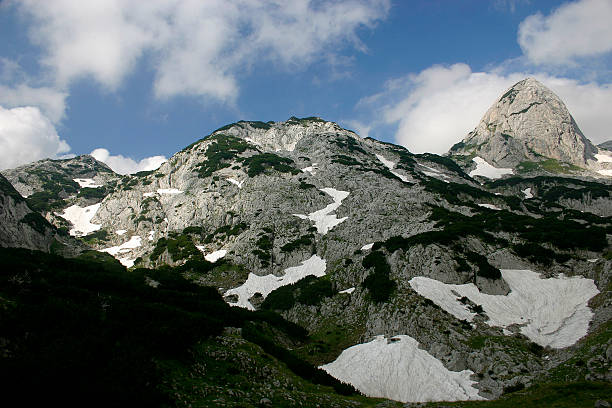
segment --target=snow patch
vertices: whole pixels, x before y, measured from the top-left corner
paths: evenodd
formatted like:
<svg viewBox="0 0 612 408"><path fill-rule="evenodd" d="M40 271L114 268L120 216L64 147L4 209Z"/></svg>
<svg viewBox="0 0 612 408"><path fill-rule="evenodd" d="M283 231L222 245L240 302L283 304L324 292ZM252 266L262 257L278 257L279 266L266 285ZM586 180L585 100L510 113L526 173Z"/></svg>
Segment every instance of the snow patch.
<svg viewBox="0 0 612 408"><path fill-rule="evenodd" d="M596 172L602 175L607 176L608 176L612 177L612 170L608 169L603 169L605 170L599 170Z"/></svg>
<svg viewBox="0 0 612 408"><path fill-rule="evenodd" d="M484 203L477 203L478 206L489 209L494 210L502 210L501 208L496 206L496 205Z"/></svg>
<svg viewBox="0 0 612 408"><path fill-rule="evenodd" d="M56 214L72 223L74 227L69 232L70 235L75 236L83 236L100 229L102 224L92 224L91 221L100 207L100 203L98 203L93 205L85 207L81 207L77 205L73 205L65 209L62 214L56 213Z"/></svg>
<svg viewBox="0 0 612 408"><path fill-rule="evenodd" d="M472 386L477 383L469 379L473 372L469 370L458 372L448 371L441 362L424 350L418 348L419 343L410 336L400 335L387 339L381 335L370 342L356 345L344 350L335 361L320 367L334 377L350 384L369 397L381 397L403 402L451 401L468 400L484 400L478 394L478 390Z"/></svg>
<svg viewBox="0 0 612 408"><path fill-rule="evenodd" d="M102 187L102 185L97 185L93 179L83 179L75 178L74 181L78 183L81 188L95 188Z"/></svg>
<svg viewBox="0 0 612 408"><path fill-rule="evenodd" d="M325 276L326 261L318 256L314 254L312 257L304 261L298 266L288 268L284 270L285 274L279 277L272 274L261 276L250 273L246 282L241 286L228 290L224 296L235 295L239 296L236 303L227 302L231 305L246 308L250 310L254 310L254 308L248 300L256 293L260 293L264 298L271 292L280 287L292 284L307 276L313 275L317 277Z"/></svg>
<svg viewBox="0 0 612 408"><path fill-rule="evenodd" d="M543 346L562 348L570 346L586 335L589 324L593 314L588 305L588 301L599 292L593 281L582 277L567 277L562 274L557 278L542 279L539 274L529 270L500 270L511 290L507 296L482 294L474 284L452 285L424 277L415 277L409 281L411 287L421 295L429 299L458 319L472 321L475 315L458 298L465 296L475 303L481 305L489 319L485 322L490 326L507 327L514 324L520 325L520 331L531 340Z"/></svg>
<svg viewBox="0 0 612 408"><path fill-rule="evenodd" d="M152 231L150 231L148 235L148 239L149 241L153 241L154 240L155 232L153 229Z"/></svg>
<svg viewBox="0 0 612 408"><path fill-rule="evenodd" d="M372 249L372 248L374 244L375 243L370 243L368 244L367 244L362 247L361 248L362 252L364 250L368 250Z"/></svg>
<svg viewBox="0 0 612 408"><path fill-rule="evenodd" d="M146 277L145 280L145 284L146 284L151 287L156 288L160 285L160 282L157 281L150 278L151 277Z"/></svg>
<svg viewBox="0 0 612 408"><path fill-rule="evenodd" d="M312 175L315 175L316 173L318 163L311 163L313 164L300 170L303 172L308 172Z"/></svg>
<svg viewBox="0 0 612 408"><path fill-rule="evenodd" d="M119 262L126 267L129 268L133 267L135 262L135 259L123 258L118 258Z"/></svg>
<svg viewBox="0 0 612 408"><path fill-rule="evenodd" d="M392 174L399 178L404 182L409 182L408 178L405 176L398 173L392 170L394 169L396 164L393 162L384 158L381 154L376 154L377 159L390 170Z"/></svg>
<svg viewBox="0 0 612 408"><path fill-rule="evenodd" d="M163 195L171 195L183 193L183 191L174 188L170 188L168 189L158 189L157 192L158 194Z"/></svg>
<svg viewBox="0 0 612 408"><path fill-rule="evenodd" d="M356 287L352 287L347 289L337 292L339 293L342 294L350 294L354 292L355 288Z"/></svg>
<svg viewBox="0 0 612 408"><path fill-rule="evenodd" d="M156 195L156 193L154 192L146 192L148 193L144 193L143 196L146 197L152 197Z"/></svg>
<svg viewBox="0 0 612 408"><path fill-rule="evenodd" d="M531 188L526 188L528 189L522 190L522 192L525 196L525 199L529 199L534 197L533 196Z"/></svg>
<svg viewBox="0 0 612 408"><path fill-rule="evenodd" d="M596 160L600 163L612 163L612 156L605 154L595 154L595 156Z"/></svg>
<svg viewBox="0 0 612 408"><path fill-rule="evenodd" d="M241 189L243 184L245 180L240 181L240 182L235 179L231 178L226 179L231 183L235 185L240 189Z"/></svg>
<svg viewBox="0 0 612 408"><path fill-rule="evenodd" d="M333 188L324 188L320 190L331 196L333 198L334 202L323 209L311 213L307 216L300 214L291 214L302 219L309 219L314 222L317 232L324 235L335 226L345 221L349 217L345 217L338 219L335 214L330 214L333 212L339 207L344 199L349 196L350 192L337 190Z"/></svg>
<svg viewBox="0 0 612 408"><path fill-rule="evenodd" d="M126 242L118 246L111 247L99 250L99 252L105 252L115 257L117 255L124 254L130 252L134 249L141 246L142 240L140 236L134 235Z"/></svg>
<svg viewBox="0 0 612 408"><path fill-rule="evenodd" d="M206 255L205 254L205 259L210 262L213 263L222 258L227 254L227 250L218 250Z"/></svg>
<svg viewBox="0 0 612 408"><path fill-rule="evenodd" d="M116 234L120 236L125 234L127 231L128 230L121 229L119 230L118 231L117 229Z"/></svg>
<svg viewBox="0 0 612 408"><path fill-rule="evenodd" d="M587 259L587 262L592 263L596 263L598 260L598 258L593 258L595 259Z"/></svg>
<svg viewBox="0 0 612 408"><path fill-rule="evenodd" d="M492 179L497 179L501 178L504 174L515 174L511 168L497 168L491 165L482 158L477 156L472 159L476 164L476 169L472 170L469 174L470 177L477 176L481 176L486 177Z"/></svg>

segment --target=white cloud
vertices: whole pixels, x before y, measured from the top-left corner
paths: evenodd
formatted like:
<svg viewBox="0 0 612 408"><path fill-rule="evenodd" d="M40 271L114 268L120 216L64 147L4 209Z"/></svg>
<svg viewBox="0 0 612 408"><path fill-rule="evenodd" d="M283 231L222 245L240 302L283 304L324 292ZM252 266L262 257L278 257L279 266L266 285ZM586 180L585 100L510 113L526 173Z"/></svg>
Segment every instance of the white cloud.
<svg viewBox="0 0 612 408"><path fill-rule="evenodd" d="M111 155L107 149L103 148L99 148L94 150L89 154L95 158L95 159L108 165L114 172L121 174L130 174L142 171L154 170L160 167L167 159L163 156L154 156L145 158L139 161L137 161L131 158L120 155Z"/></svg>
<svg viewBox="0 0 612 408"><path fill-rule="evenodd" d="M0 169L10 168L33 161L48 157L54 158L69 151L70 147L65 141L60 139L51 121L36 107L22 107L7 109L0 106Z"/></svg>
<svg viewBox="0 0 612 408"><path fill-rule="evenodd" d="M361 137L364 138L368 137L371 130L373 126L365 124L360 121L356 120L342 120L342 125L350 130L352 130L356 133Z"/></svg>
<svg viewBox="0 0 612 408"><path fill-rule="evenodd" d="M390 7L390 0L294 0L290 1L274 0L149 0L145 2L126 0L58 0L51 2L32 0L24 0L18 4L21 11L28 18L30 35L33 41L44 49L45 55L42 61L50 70L58 86L63 87L80 78L91 77L108 89L115 90L132 71L141 58L145 57L155 73L154 91L157 97L164 98L179 95L194 95L211 97L221 101L232 102L238 94L238 76L248 71L253 65L270 62L292 69L300 68L317 60L325 61L329 54L338 54L346 45L364 51L357 35L357 29L371 26L386 16Z"/></svg>
<svg viewBox="0 0 612 408"><path fill-rule="evenodd" d="M0 85L0 104L9 107L31 106L33 105L39 107L45 116L49 118L53 123L57 123L65 116L67 93L46 87L33 88L25 84L21 84L14 87Z"/></svg>
<svg viewBox="0 0 612 408"><path fill-rule="evenodd" d="M554 11L548 16L544 16L540 13L528 17L520 24L518 34L518 41L525 55L533 62L537 64L565 64L571 62L577 58L601 55L612 51L612 0L581 0L574 2L566 3Z"/></svg>
<svg viewBox="0 0 612 408"><path fill-rule="evenodd" d="M595 83L583 84L576 80L554 77L546 74L530 73L473 72L467 64L457 64L447 67L435 65L419 73L389 81L383 92L363 99L358 107L366 111L372 111L380 119L372 121L368 126L391 125L396 126L395 141L416 153L429 152L443 154L455 143L463 139L469 131L474 129L485 112L503 93L509 87L528 76L533 76L560 96L567 106L586 136L596 144L611 139L612 117L609 113L609 106L612 106L612 84L599 85Z"/></svg>

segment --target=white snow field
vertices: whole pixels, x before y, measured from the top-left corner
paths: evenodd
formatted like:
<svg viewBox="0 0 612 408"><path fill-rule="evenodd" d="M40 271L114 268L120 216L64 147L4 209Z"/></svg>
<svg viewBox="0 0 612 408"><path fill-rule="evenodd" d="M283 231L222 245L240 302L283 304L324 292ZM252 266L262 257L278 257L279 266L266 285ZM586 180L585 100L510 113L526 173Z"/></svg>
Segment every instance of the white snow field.
<svg viewBox="0 0 612 408"><path fill-rule="evenodd" d="M470 177L477 176L483 176L492 179L497 179L501 178L504 174L514 174L512 168L497 168L491 165L482 158L477 156L472 159L476 164L478 166L468 174Z"/></svg>
<svg viewBox="0 0 612 408"><path fill-rule="evenodd" d="M355 288L356 287L352 287L347 289L337 292L339 293L342 294L350 294L354 292Z"/></svg>
<svg viewBox="0 0 612 408"><path fill-rule="evenodd" d="M157 193L161 195L171 195L183 193L183 191L174 188L171 188L167 189L157 189Z"/></svg>
<svg viewBox="0 0 612 408"><path fill-rule="evenodd" d="M506 328L511 325L518 324L522 333L535 343L554 348L562 348L570 346L586 335L589 323L593 315L587 304L589 300L599 292L593 281L582 277L567 277L562 274L557 278L542 279L538 273L528 270L501 270L502 276L508 284L511 290L508 295L490 295L482 293L473 283L458 285L448 284L425 277L415 277L409 281L412 288L421 295L431 300L446 311L459 319L472 321L475 314L458 300L464 295L475 303L481 305L489 319L485 322L490 326Z"/></svg>
<svg viewBox="0 0 612 408"><path fill-rule="evenodd" d="M453 401L466 400L484 400L478 394L478 390L472 386L476 383L468 378L474 373L469 370L455 372L447 370L441 362L424 350L418 348L418 342L410 336L400 335L387 339L381 335L369 342L346 348L335 361L320 367L334 377L350 384L369 397L381 397L403 402Z"/></svg>
<svg viewBox="0 0 612 408"><path fill-rule="evenodd" d="M82 179L76 178L72 180L76 182L77 182L81 188L95 188L102 187L102 185L97 185L93 179Z"/></svg>
<svg viewBox="0 0 612 408"><path fill-rule="evenodd" d="M227 254L227 250L218 250L208 254L206 254L206 246L196 245L196 248L206 255L203 257L208 261L212 263L213 263L222 258Z"/></svg>
<svg viewBox="0 0 612 408"><path fill-rule="evenodd" d="M486 203L477 203L478 206L489 209L494 210L501 210L501 208L495 205Z"/></svg>
<svg viewBox="0 0 612 408"><path fill-rule="evenodd" d="M394 169L396 164L392 161L385 159L382 155L378 154L374 155L377 157L380 162L388 168L391 172L393 174L399 178L404 182L408 182L409 181L407 177L398 173L392 170Z"/></svg>
<svg viewBox="0 0 612 408"><path fill-rule="evenodd" d="M233 178L228 178L227 180L231 183L235 185L240 189L241 189L243 184L245 180L239 181Z"/></svg>
<svg viewBox="0 0 612 408"><path fill-rule="evenodd" d="M525 199L528 199L533 198L533 194L531 188L526 188L528 189L522 190L522 192L525 196Z"/></svg>
<svg viewBox="0 0 612 408"><path fill-rule="evenodd" d="M135 259L130 259L129 257L125 257L117 258L117 256L131 252L134 249L141 246L142 239L139 235L134 235L126 242L118 246L106 248L99 250L99 252L105 252L111 255L119 260L121 264L129 268L133 266Z"/></svg>
<svg viewBox="0 0 612 408"><path fill-rule="evenodd" d="M300 170L303 172L308 172L312 175L315 175L318 163L311 163L313 164Z"/></svg>
<svg viewBox="0 0 612 408"><path fill-rule="evenodd" d="M612 176L612 170L608 169L603 169L605 170L598 170L597 173L598 173L605 176Z"/></svg>
<svg viewBox="0 0 612 408"><path fill-rule="evenodd" d="M361 249L362 251L367 250L373 249L372 248L374 244L375 243L369 243L361 247Z"/></svg>
<svg viewBox="0 0 612 408"><path fill-rule="evenodd" d="M81 207L77 205L73 205L65 209L61 214L57 213L55 214L71 222L74 227L68 233L73 236L83 236L100 229L102 224L92 224L91 221L98 210L101 203L99 203L85 207Z"/></svg>
<svg viewBox="0 0 612 408"><path fill-rule="evenodd" d="M117 230L116 233L116 234L120 236L125 234L128 231L124 229L119 229L121 230Z"/></svg>
<svg viewBox="0 0 612 408"><path fill-rule="evenodd" d="M436 178L447 183L449 183L447 175L434 168L420 164L420 166L425 168L429 170L421 170L422 173L430 177Z"/></svg>
<svg viewBox="0 0 612 408"><path fill-rule="evenodd" d="M344 199L349 196L350 192L337 190L333 188L324 188L320 190L331 196L333 198L334 202L323 209L311 213L307 216L302 214L291 214L302 219L309 219L314 222L318 233L325 235L330 230L337 225L349 218L345 217L338 219L335 214L330 214L333 212L339 207Z"/></svg>
<svg viewBox="0 0 612 408"><path fill-rule="evenodd" d="M241 286L231 289L225 292L224 296L235 295L239 296L236 303L227 302L233 306L237 306L253 310L255 309L248 300L256 293L260 293L265 298L271 292L280 287L292 284L307 276L312 275L320 277L325 275L326 265L326 261L318 256L314 254L312 257L304 261L298 266L288 268L284 270L285 274L279 277L272 274L261 276L250 273L246 282Z"/></svg>
<svg viewBox="0 0 612 408"><path fill-rule="evenodd" d="M603 163L612 163L612 156L611 156L607 154L595 154L595 157L598 162Z"/></svg>

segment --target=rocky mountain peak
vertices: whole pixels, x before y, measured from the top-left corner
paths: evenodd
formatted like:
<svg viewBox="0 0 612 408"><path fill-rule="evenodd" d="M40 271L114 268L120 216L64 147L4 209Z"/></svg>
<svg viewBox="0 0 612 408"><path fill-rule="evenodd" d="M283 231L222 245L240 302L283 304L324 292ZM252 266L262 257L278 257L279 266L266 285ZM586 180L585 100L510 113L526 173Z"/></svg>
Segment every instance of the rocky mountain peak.
<svg viewBox="0 0 612 408"><path fill-rule="evenodd" d="M550 159L584 168L597 151L596 147L584 136L562 100L555 93L533 78L527 78L510 87L487 111L474 131L470 132L464 140L451 148L451 155L475 155L483 158L492 165L503 167L515 167L524 162L537 162Z"/></svg>
<svg viewBox="0 0 612 408"><path fill-rule="evenodd" d="M248 141L256 145L264 151L293 151L298 142L305 137L320 134L344 132L351 134L356 138L360 138L351 132L345 130L335 123L327 121L317 117L300 118L292 117L286 121L280 122L240 121L223 127L213 132L211 136L222 134L238 137Z"/></svg>

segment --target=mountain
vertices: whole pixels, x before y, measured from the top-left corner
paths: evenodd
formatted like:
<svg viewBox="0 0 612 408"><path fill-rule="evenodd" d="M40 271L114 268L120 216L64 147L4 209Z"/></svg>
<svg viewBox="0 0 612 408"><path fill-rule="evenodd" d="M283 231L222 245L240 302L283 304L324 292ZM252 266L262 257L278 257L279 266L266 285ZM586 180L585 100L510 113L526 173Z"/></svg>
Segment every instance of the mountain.
<svg viewBox="0 0 612 408"><path fill-rule="evenodd" d="M49 252L53 252L67 256L72 256L79 253L84 249L78 242L74 242L51 224L39 213L32 210L25 200L4 177L0 174L0 247L24 248Z"/></svg>
<svg viewBox="0 0 612 408"><path fill-rule="evenodd" d="M147 301L163 295L164 308L187 308L176 317L182 330L191 324L187 317L199 299L185 282L211 287L232 310L218 318L225 331L189 357L189 369L172 371L169 389L181 389L181 400L212 404L197 388L207 381L204 388L229 404L256 405L276 392L307 400L316 392L304 382L302 398L283 382L262 381L272 394L263 395L243 389L242 368L257 378L276 361L259 357L253 343L284 363L295 375L308 365L316 366L370 397L382 397L405 402L490 399L537 384L547 389L549 383L584 381L610 381L610 290L612 214L611 185L606 180L540 174L530 177L515 174L498 180L474 179L450 158L431 154L413 154L403 147L360 136L331 122L315 117L276 122L243 121L225 126L175 154L157 170L129 176L106 174L98 197L79 202L78 192L69 192L57 208L41 210L65 219L71 236L90 247L113 256L128 270L130 290L145 291ZM299 337L283 334L283 321L305 330ZM374 399L350 399L355 406L375 405ZM346 406L349 400L335 400L327 404L317 396L316 404ZM115 285L98 296L117 300ZM92 294L102 280L84 281ZM232 362L242 351L248 355L236 366Z"/></svg>
<svg viewBox="0 0 612 408"><path fill-rule="evenodd" d="M609 151L612 151L612 140L608 141L607 141L598 145L599 148L605 149Z"/></svg>
<svg viewBox="0 0 612 408"><path fill-rule="evenodd" d="M461 141L453 146L449 153L452 157L469 165L472 158L479 157L490 165L500 168L508 168L521 172L541 170L557 173L578 172L588 167L590 162L594 161L598 150L583 134L563 102L557 95L533 78L527 78L515 84L502 95L487 111L476 128Z"/></svg>

